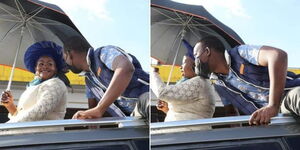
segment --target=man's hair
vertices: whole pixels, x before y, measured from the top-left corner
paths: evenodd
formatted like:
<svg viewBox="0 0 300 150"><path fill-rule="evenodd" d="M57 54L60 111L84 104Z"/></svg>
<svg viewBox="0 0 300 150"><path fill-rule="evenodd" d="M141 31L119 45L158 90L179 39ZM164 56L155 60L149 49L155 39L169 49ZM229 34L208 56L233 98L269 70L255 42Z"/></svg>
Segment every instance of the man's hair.
<svg viewBox="0 0 300 150"><path fill-rule="evenodd" d="M90 47L89 43L84 39L78 36L73 36L69 38L65 41L65 42L63 47L64 51L65 52L73 50L74 51L82 53L83 52L87 52Z"/></svg>
<svg viewBox="0 0 300 150"><path fill-rule="evenodd" d="M217 37L213 36L208 36L206 37L205 37L199 41L202 45L204 49L205 47L212 48L217 52L222 53L226 52L225 51L225 48L222 42Z"/></svg>

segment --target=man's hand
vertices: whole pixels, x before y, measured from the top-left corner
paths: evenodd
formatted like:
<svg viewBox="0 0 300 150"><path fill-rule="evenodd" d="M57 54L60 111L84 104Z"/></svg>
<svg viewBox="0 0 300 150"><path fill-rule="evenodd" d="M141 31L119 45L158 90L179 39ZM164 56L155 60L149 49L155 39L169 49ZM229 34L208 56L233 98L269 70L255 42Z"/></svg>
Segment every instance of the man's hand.
<svg viewBox="0 0 300 150"><path fill-rule="evenodd" d="M101 114L101 113L97 107L94 107L96 108L89 109L85 111L79 111L74 114L72 118L73 119L88 119L101 118L103 114Z"/></svg>
<svg viewBox="0 0 300 150"><path fill-rule="evenodd" d="M270 105L263 107L254 112L251 116L249 122L250 125L266 125L270 123L270 119L278 114L279 108L275 106L268 106Z"/></svg>

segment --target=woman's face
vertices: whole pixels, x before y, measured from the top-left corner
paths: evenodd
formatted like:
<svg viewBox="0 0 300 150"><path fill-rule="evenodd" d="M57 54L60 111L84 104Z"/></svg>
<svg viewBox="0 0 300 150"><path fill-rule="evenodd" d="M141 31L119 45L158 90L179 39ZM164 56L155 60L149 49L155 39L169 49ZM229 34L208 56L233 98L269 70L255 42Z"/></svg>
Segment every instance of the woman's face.
<svg viewBox="0 0 300 150"><path fill-rule="evenodd" d="M185 56L184 55L183 60L181 67L182 76L186 77L187 78L192 78L196 76L196 75L193 68L194 68L194 61L190 58Z"/></svg>
<svg viewBox="0 0 300 150"><path fill-rule="evenodd" d="M39 58L37 62L36 69L36 75L40 77L41 77L42 80L46 80L52 78L55 74L56 76L57 71L56 64L54 60L50 57L46 56L43 56Z"/></svg>

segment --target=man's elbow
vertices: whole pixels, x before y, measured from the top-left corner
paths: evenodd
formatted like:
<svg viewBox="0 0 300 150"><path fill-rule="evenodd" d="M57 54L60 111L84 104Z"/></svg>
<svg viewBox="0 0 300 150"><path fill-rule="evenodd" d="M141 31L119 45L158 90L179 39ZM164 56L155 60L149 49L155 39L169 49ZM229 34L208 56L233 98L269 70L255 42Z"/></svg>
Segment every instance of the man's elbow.
<svg viewBox="0 0 300 150"><path fill-rule="evenodd" d="M129 62L126 66L125 64L124 71L125 73L131 76L132 76L135 70L134 66L130 63Z"/></svg>
<svg viewBox="0 0 300 150"><path fill-rule="evenodd" d="M128 70L132 75L135 71L135 69L133 65L134 64L129 63L131 64L127 66L129 66Z"/></svg>
<svg viewBox="0 0 300 150"><path fill-rule="evenodd" d="M266 58L266 60L271 60L283 62L287 62L288 56L288 54L284 51L280 49L273 47L268 46L264 46L263 48L265 51L265 53L262 53L266 56L269 56L264 58Z"/></svg>
<svg viewBox="0 0 300 150"><path fill-rule="evenodd" d="M276 56L277 60L281 61L279 62L287 63L288 58L288 54L284 51L280 49L277 49L276 52Z"/></svg>
<svg viewBox="0 0 300 150"><path fill-rule="evenodd" d="M286 61L287 61L288 57L288 55L285 51L281 50L280 53L281 58Z"/></svg>

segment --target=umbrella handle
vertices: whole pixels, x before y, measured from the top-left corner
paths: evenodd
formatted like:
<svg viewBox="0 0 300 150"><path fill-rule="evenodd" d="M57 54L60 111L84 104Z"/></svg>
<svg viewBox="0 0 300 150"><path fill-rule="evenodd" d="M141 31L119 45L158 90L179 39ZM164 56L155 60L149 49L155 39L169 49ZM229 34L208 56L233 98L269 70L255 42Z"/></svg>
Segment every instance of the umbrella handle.
<svg viewBox="0 0 300 150"><path fill-rule="evenodd" d="M26 24L24 23L21 29L20 41L19 42L16 54L14 59L13 66L12 66L9 80L6 91L10 91L13 77L16 64L17 59L19 54L20 49L23 37L24 29Z"/></svg>

